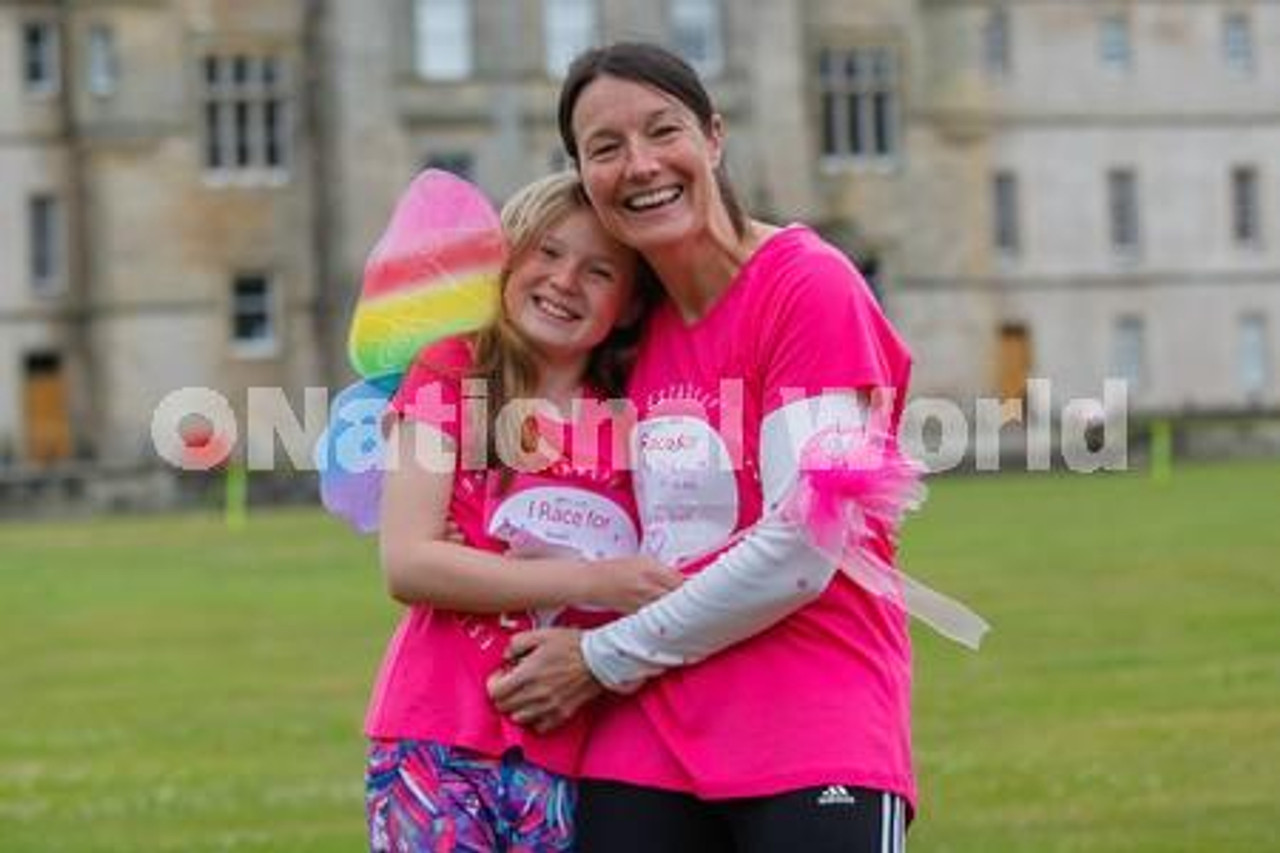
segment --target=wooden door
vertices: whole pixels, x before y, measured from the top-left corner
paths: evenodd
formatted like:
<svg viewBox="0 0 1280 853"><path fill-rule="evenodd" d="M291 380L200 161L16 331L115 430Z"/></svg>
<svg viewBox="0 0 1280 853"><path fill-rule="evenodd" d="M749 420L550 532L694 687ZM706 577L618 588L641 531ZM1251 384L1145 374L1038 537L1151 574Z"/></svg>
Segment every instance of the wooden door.
<svg viewBox="0 0 1280 853"><path fill-rule="evenodd" d="M1000 332L997 369L998 373L997 380L998 392L1002 400L1026 403L1027 384L1032 368L1032 349L1030 335L1026 325L1009 324L1001 327Z"/></svg>
<svg viewBox="0 0 1280 853"><path fill-rule="evenodd" d="M26 360L24 404L27 461L38 464L46 464L69 458L73 452L67 402L67 388L61 357L55 353L30 354Z"/></svg>

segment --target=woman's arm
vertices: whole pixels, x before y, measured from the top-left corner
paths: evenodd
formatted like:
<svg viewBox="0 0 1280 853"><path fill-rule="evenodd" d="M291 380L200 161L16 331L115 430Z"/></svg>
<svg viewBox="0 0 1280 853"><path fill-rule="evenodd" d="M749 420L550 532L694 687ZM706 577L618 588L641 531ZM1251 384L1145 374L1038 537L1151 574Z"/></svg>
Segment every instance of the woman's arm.
<svg viewBox="0 0 1280 853"><path fill-rule="evenodd" d="M489 679L489 692L497 707L516 722L542 732L560 725L604 687L626 693L667 669L696 662L764 630L821 595L837 570L833 561L808 545L800 528L765 519L678 589L621 619L587 632L555 627L517 634L505 653L514 667ZM800 400L772 413L761 429L761 470L766 509L785 495L797 476L799 452L813 435L827 428L854 428L868 417L865 401L850 392Z"/></svg>
<svg viewBox="0 0 1280 853"><path fill-rule="evenodd" d="M406 604L423 603L465 612L496 613L511 610L587 605L629 612L681 584L682 576L644 556L591 562L581 559L514 559L445 541L444 534L457 460L456 444L446 434L428 424L395 417L388 428L388 458L383 486L380 534L381 562L390 596Z"/></svg>
<svg viewBox="0 0 1280 853"><path fill-rule="evenodd" d="M626 691L668 668L694 663L764 630L822 595L835 573L836 565L829 557L812 547L800 527L766 516L741 539L674 592L640 609L637 613L583 634L583 656L595 677L609 689ZM851 392L804 399L770 413L761 428L760 463L765 512L781 500L797 478L800 451L815 434L830 428L857 428L866 422L866 404Z"/></svg>

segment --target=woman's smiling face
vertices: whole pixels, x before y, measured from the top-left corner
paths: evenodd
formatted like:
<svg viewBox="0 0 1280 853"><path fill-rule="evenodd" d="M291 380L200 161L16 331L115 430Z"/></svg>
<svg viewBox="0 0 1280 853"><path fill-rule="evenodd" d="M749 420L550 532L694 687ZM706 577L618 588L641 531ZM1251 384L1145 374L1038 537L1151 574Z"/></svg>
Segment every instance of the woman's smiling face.
<svg viewBox="0 0 1280 853"><path fill-rule="evenodd" d="M677 98L651 86L603 74L585 87L573 108L572 123L583 185L605 228L619 240L645 253L707 230L721 202L714 173L722 154L722 129L717 116L705 131L693 112Z"/></svg>

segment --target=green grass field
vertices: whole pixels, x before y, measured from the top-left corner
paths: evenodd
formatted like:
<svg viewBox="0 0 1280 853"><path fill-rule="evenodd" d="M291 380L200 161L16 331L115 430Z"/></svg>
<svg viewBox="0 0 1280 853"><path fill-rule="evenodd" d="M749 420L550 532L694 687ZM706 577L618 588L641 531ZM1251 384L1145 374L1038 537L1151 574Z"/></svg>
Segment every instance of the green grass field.
<svg viewBox="0 0 1280 853"><path fill-rule="evenodd" d="M1280 851L1280 463L1180 468L1165 487L1138 475L1024 476L939 480L925 511L906 530L905 567L978 608L997 628L976 656L917 630L916 740L923 811L910 840L913 851ZM316 512L263 512L233 535L213 516L0 525L0 851L356 851L362 847L360 720L369 682L396 612L383 597L372 546Z"/></svg>

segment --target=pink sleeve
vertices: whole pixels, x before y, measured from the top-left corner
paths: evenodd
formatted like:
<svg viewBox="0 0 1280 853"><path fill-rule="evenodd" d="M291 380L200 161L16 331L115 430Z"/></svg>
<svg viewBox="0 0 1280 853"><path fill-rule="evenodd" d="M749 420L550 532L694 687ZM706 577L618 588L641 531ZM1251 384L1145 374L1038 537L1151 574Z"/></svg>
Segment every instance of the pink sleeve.
<svg viewBox="0 0 1280 853"><path fill-rule="evenodd" d="M451 339L444 342L426 347L418 355L389 404L389 410L402 416L437 428L456 441L460 436L461 383L471 362L469 350L463 340Z"/></svg>
<svg viewBox="0 0 1280 853"><path fill-rule="evenodd" d="M881 311L869 287L849 260L828 245L819 243L808 250L791 253L771 273L777 277L770 291L774 297L765 308L766 327L761 339L762 389L765 415L789 402L818 395L829 389L845 389L892 394L887 400L896 416L902 408L910 371L910 354Z"/></svg>

